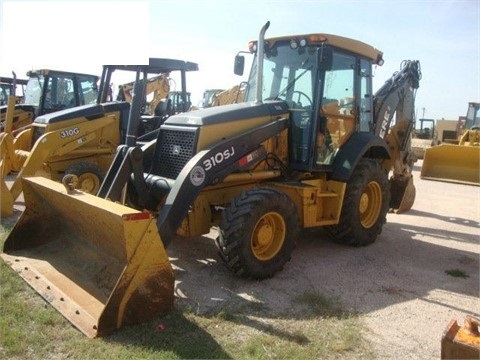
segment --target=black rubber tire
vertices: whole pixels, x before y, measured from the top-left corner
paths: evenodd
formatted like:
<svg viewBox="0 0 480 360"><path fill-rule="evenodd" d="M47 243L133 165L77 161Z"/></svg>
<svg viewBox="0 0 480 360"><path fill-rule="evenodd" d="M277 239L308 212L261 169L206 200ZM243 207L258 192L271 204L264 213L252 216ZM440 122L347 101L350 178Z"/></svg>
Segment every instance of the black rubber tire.
<svg viewBox="0 0 480 360"><path fill-rule="evenodd" d="M103 172L98 165L93 163L87 162L77 162L70 165L65 171L65 175L72 174L78 176L78 183L76 186L77 189L96 195L104 178Z"/></svg>
<svg viewBox="0 0 480 360"><path fill-rule="evenodd" d="M271 277L277 272L283 269L284 265L289 261L299 235L299 219L296 206L290 198L282 192L268 188L260 188L244 192L237 198L233 199L229 207L224 210L218 238L215 240L219 250L219 254L229 269L239 276L256 279L263 279Z"/></svg>
<svg viewBox="0 0 480 360"><path fill-rule="evenodd" d="M369 159L361 159L348 182L339 223L325 228L334 242L355 246L365 246L375 242L382 229L383 225L386 221L386 215L389 209L390 197L390 185L388 179L388 175L384 168L375 160Z"/></svg>

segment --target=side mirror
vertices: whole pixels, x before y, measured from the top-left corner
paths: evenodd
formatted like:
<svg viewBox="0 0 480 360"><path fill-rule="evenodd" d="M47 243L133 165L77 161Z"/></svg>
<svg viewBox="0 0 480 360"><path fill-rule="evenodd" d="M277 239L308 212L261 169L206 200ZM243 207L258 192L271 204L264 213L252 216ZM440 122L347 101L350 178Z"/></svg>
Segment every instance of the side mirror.
<svg viewBox="0 0 480 360"><path fill-rule="evenodd" d="M238 55L236 55L234 65L234 74L241 76L243 75L244 71L245 64L245 60L244 56Z"/></svg>
<svg viewBox="0 0 480 360"><path fill-rule="evenodd" d="M323 46L319 48L317 52L317 65L318 69L325 71L331 70L333 62L333 52L332 48L328 46L322 45Z"/></svg>

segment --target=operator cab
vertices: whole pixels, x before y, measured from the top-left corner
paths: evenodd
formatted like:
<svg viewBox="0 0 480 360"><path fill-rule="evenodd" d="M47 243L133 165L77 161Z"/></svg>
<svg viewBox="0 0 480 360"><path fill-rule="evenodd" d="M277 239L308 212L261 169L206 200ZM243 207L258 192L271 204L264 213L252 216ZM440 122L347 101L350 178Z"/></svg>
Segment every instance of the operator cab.
<svg viewBox="0 0 480 360"><path fill-rule="evenodd" d="M35 107L35 116L37 116L83 105L95 104L98 96L98 90L97 86L98 76L94 75L73 73L50 70L38 70L28 72L29 79L25 91L25 104Z"/></svg>
<svg viewBox="0 0 480 360"><path fill-rule="evenodd" d="M370 46L355 40L332 35L317 34L295 37L287 37L267 39L265 43L262 84L258 84L262 89L262 98L266 101L285 101L290 109L291 124L289 134L289 155L290 167L295 170L306 171L327 170L333 162L340 148L350 137L356 131L370 132L373 114L372 93L372 76L371 71L372 63L381 64L382 53ZM255 54L247 90L246 101L255 101L257 81L257 42L250 42L250 52ZM244 62L243 56L237 55L235 73L241 74Z"/></svg>

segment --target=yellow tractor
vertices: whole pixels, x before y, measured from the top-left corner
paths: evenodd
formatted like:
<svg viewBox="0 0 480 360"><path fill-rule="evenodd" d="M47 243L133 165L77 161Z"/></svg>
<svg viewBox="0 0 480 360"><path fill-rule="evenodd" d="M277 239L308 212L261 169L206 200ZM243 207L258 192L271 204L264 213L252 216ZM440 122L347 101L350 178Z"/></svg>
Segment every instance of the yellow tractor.
<svg viewBox="0 0 480 360"><path fill-rule="evenodd" d="M410 133L413 127L414 99L421 75L419 61L404 61L401 67L376 93L372 94L372 66L383 64L382 52L360 41L329 34L313 34L264 38L269 22L260 29L259 39L248 44L254 59L246 89L245 102L202 109L170 116L151 141L138 141L138 116L130 115L126 143L117 149L116 156L97 194L93 195L74 189L75 176L64 176L63 184L39 177L23 178L25 210L7 238L1 257L50 303L86 335L92 337L105 335L125 325L136 323L169 311L174 304L174 274L165 249L176 235L193 238L209 232L212 226L218 227L217 244L219 255L236 276L265 280L280 271L290 260L301 229L324 227L335 242L355 246L364 246L374 242L381 232L389 210L406 211L414 204L415 192L411 174ZM243 74L245 58L238 54L235 59L235 74ZM142 93L134 90L133 109Z"/></svg>
<svg viewBox="0 0 480 360"><path fill-rule="evenodd" d="M197 64L174 59L151 59L149 65L105 65L100 84L101 89L95 104L76 107L71 110L63 110L36 117L33 123L17 132L5 132L0 134L0 169L3 177L11 171L19 172L9 190L6 184L2 184L1 216L9 216L13 211L12 202L19 196L22 190L21 177L36 175L44 176L60 182L65 174L74 174L79 178L75 186L91 193L97 192L115 154L117 146L125 142L129 114L132 110L129 102L106 102L110 92L110 81L114 71L126 71L135 73L150 74L166 73L179 70L185 80L186 72L198 70ZM140 111L137 116L140 120L138 127L142 135L146 136L160 125L168 115L168 100L158 102L155 116L142 116L145 103L145 97L139 101ZM12 123L12 106L10 106L6 123L9 129ZM146 87L147 81L140 81L137 74L136 84Z"/></svg>
<svg viewBox="0 0 480 360"><path fill-rule="evenodd" d="M480 118L478 115L480 107L480 103L476 102L469 102L465 123L460 129L460 133L457 143L452 143L451 141L426 149L424 154L424 158L421 170L421 178L431 180L460 183L480 186Z"/></svg>

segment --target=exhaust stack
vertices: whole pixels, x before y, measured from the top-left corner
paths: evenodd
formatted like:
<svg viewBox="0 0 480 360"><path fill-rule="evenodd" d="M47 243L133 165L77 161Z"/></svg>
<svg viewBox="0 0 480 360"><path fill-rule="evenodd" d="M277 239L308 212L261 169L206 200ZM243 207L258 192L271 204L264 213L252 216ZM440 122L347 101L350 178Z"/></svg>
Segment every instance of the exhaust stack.
<svg viewBox="0 0 480 360"><path fill-rule="evenodd" d="M261 29L259 34L257 54L257 65L256 98L255 103L260 105L263 101L262 95L263 83L263 70L264 48L264 37L266 32L270 25L269 20Z"/></svg>

